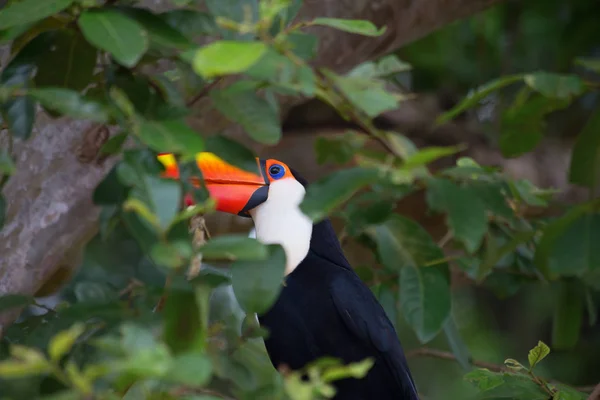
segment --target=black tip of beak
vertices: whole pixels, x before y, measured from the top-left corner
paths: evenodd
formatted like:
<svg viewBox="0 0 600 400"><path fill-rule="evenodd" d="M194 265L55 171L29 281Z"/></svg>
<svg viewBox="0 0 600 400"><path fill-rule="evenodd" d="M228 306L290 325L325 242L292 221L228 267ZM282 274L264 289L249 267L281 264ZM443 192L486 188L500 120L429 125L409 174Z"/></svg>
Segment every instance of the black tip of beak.
<svg viewBox="0 0 600 400"><path fill-rule="evenodd" d="M242 210L238 214L239 216L246 217L251 217L249 211L258 206L266 201L268 197L269 187L270 186L266 185L258 188L252 195Z"/></svg>

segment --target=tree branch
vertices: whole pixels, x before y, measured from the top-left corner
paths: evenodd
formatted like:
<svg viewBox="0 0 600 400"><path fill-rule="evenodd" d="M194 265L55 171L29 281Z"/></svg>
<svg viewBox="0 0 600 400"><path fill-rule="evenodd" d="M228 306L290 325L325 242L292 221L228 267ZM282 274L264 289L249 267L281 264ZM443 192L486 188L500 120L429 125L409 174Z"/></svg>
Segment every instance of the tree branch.
<svg viewBox="0 0 600 400"><path fill-rule="evenodd" d="M9 293L34 294L64 261L65 255L76 253L73 249L81 248L97 231L98 210L92 203L91 197L94 189L115 163L116 159L110 159L101 166L94 164L80 164L72 150L81 142L83 134L91 126L88 122L63 119L53 120L40 113L33 138L24 143L15 141L17 171L3 187L2 192L7 201L7 221L0 235L0 295ZM318 16L344 18L367 19L379 26L387 25L386 34L375 38L351 34L324 27L310 27L311 31L320 37L319 52L313 64L343 73L361 62L385 54L438 28L456 20L473 14L503 0L376 0L365 2L350 0L305 0L297 20L307 20ZM240 135L240 129L212 110L190 121L199 131L214 132L221 130L229 136ZM18 312L0 314L0 335L4 326L11 324ZM163 9L166 2L146 0L143 5ZM297 100L286 98L280 107L286 111ZM206 110L205 99L200 99L194 107ZM260 147L254 144L253 148L260 153Z"/></svg>

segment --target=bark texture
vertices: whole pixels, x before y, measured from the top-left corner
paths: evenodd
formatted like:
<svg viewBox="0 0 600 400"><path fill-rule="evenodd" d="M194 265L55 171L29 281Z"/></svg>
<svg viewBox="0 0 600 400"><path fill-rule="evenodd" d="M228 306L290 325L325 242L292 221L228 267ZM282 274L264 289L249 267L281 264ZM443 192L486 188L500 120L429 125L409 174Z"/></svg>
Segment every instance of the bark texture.
<svg viewBox="0 0 600 400"><path fill-rule="evenodd" d="M81 248L97 230L98 209L92 203L92 191L114 164L116 160L109 160L100 166L94 163L82 163L77 156L78 148L85 140L85 134L92 126L86 121L52 120L40 113L37 120L34 136L26 143L15 143L14 154L18 169L4 188L3 193L8 203L7 222L0 234L0 294L17 293L32 295L54 273L64 260L74 253L73 248ZM309 19L319 16L372 20L377 26L387 25L387 32L379 38L369 38L320 27L312 28L321 40L315 65L327 67L342 73L361 62L382 55L449 23L482 10L503 0L305 0L298 19ZM212 110L195 118L195 126L218 126L226 122ZM4 313L0 318L0 331L16 317L17 313ZM145 3L154 8L164 6L160 0L152 0ZM292 105L293 99L286 99L283 110ZM229 127L229 134L235 134L236 127ZM4 131L0 137L7 137ZM202 101L197 107L202 108Z"/></svg>

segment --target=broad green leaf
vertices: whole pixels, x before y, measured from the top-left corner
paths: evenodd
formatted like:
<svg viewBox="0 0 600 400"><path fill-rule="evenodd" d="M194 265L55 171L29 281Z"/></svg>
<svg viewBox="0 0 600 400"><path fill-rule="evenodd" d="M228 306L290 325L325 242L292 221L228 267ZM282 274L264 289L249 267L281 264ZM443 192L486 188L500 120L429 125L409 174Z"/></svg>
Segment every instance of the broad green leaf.
<svg viewBox="0 0 600 400"><path fill-rule="evenodd" d="M498 399L515 399L544 400L548 400L548 394L536 383L527 376L523 374L515 373L510 373L492 372L487 369L476 369L465 375L464 379L476 386L481 393L479 398Z"/></svg>
<svg viewBox="0 0 600 400"><path fill-rule="evenodd" d="M211 98L216 108L231 121L240 124L252 139L258 142L271 145L278 143L281 137L281 127L277 110L272 107L268 101L258 96L254 89L246 90L238 90L235 88L230 88L223 90L213 90L211 93Z"/></svg>
<svg viewBox="0 0 600 400"><path fill-rule="evenodd" d="M77 323L67 330L58 332L50 341L48 350L50 358L53 362L59 362L63 356L69 352L78 338L85 330L85 326L81 323Z"/></svg>
<svg viewBox="0 0 600 400"><path fill-rule="evenodd" d="M435 210L447 213L447 224L452 231L455 238L463 242L468 252L473 253L480 247L483 237L487 230L487 218L485 204L470 187L462 187L455 184L448 180L442 179L433 179L428 182L427 201L430 207Z"/></svg>
<svg viewBox="0 0 600 400"><path fill-rule="evenodd" d="M282 247L278 245L267 245L265 249L268 253L267 258L259 261L238 261L233 264L231 268L232 276L232 285L237 299L241 307L247 314L252 313L262 314L267 311L275 301L278 296L283 284L286 261L286 257Z"/></svg>
<svg viewBox="0 0 600 400"><path fill-rule="evenodd" d="M194 71L205 78L210 78L241 73L247 70L259 60L267 50L267 45L262 42L221 41L220 41L216 41L199 49L196 53L193 60Z"/></svg>
<svg viewBox="0 0 600 400"><path fill-rule="evenodd" d="M166 120L160 121L140 120L136 127L136 133L144 143L157 152L170 152L193 157L196 153L204 151L204 141L200 134L188 126L185 121L179 120Z"/></svg>
<svg viewBox="0 0 600 400"><path fill-rule="evenodd" d="M200 351L205 347L206 334L203 330L201 319L202 318L201 311L199 304L193 291L175 290L171 290L163 312L165 316L164 340L174 354L179 355L189 354L188 352Z"/></svg>
<svg viewBox="0 0 600 400"><path fill-rule="evenodd" d="M150 255L154 262L160 265L170 268L180 268L189 263L189 259L192 255L192 250L190 244L170 243L157 242L152 248Z"/></svg>
<svg viewBox="0 0 600 400"><path fill-rule="evenodd" d="M373 366L375 362L372 358L367 358L358 362L342 365L332 366L324 370L322 374L322 379L326 382L330 382L343 379L350 378L360 379L364 378Z"/></svg>
<svg viewBox="0 0 600 400"><path fill-rule="evenodd" d="M55 32L52 43L37 63L38 69L34 81L37 87L51 86L72 89L78 91L82 90L88 86L92 79L97 58L97 50L87 42L81 34L72 30L61 29Z"/></svg>
<svg viewBox="0 0 600 400"><path fill-rule="evenodd" d="M6 294L0 297L0 312L1 312L15 308L19 308L24 307L34 302L34 298L30 296L21 295L17 294ZM3 197L0 196L0 202L2 201Z"/></svg>
<svg viewBox="0 0 600 400"><path fill-rule="evenodd" d="M598 252L596 244L600 239L600 213L586 213L573 220L565 229L555 241L549 253L549 267L552 272L560 275L571 276L579 276L589 270L600 269L600 252Z"/></svg>
<svg viewBox="0 0 600 400"><path fill-rule="evenodd" d="M381 36L386 31L387 27L385 26L379 29L370 21L332 18L327 18L321 17L313 20L310 24L332 27L342 31L368 36L374 36L372 37Z"/></svg>
<svg viewBox="0 0 600 400"><path fill-rule="evenodd" d="M569 386L561 384L560 383L552 386L556 386L557 391L553 396L552 400L584 400L589 399L590 396L589 393L583 393Z"/></svg>
<svg viewBox="0 0 600 400"><path fill-rule="evenodd" d="M144 178L148 193L149 198L155 215L157 216L160 227L164 230L169 227L179 208L182 200L182 193L181 186L174 180L160 178L146 174Z"/></svg>
<svg viewBox="0 0 600 400"><path fill-rule="evenodd" d="M315 222L324 218L336 208L349 199L355 193L362 188L376 182L379 175L376 170L356 167L348 169L337 171L309 185L304 199L301 205L301 210L310 218Z"/></svg>
<svg viewBox="0 0 600 400"><path fill-rule="evenodd" d="M536 266L542 273L545 277L549 277L551 273L551 266L550 261L557 242L565 233L570 226L576 221L587 214L593 212L597 207L599 201L593 201L581 204L571 209L562 216L548 224L543 230L543 234L537 246L534 258L534 262Z"/></svg>
<svg viewBox="0 0 600 400"><path fill-rule="evenodd" d="M577 75L565 75L546 72L537 72L539 73L528 74L524 76L524 82L533 89L545 96L556 98L567 99L582 94L585 89L583 81Z"/></svg>
<svg viewBox="0 0 600 400"><path fill-rule="evenodd" d="M102 9L98 10L87 10L82 13L78 20L78 24L83 34L88 41L95 46L110 53L117 62L127 67L132 67L136 65L148 48L148 35L141 25L118 11L109 9Z"/></svg>
<svg viewBox="0 0 600 400"><path fill-rule="evenodd" d="M1 149L0 152L0 177L2 177L2 175L11 175L15 172L16 168L16 167L7 149Z"/></svg>
<svg viewBox="0 0 600 400"><path fill-rule="evenodd" d="M170 25L159 16L146 9L130 7L122 7L118 9L129 17L137 22L142 26L149 36L150 42L162 47L170 49L185 50L190 48L192 44L177 28Z"/></svg>
<svg viewBox="0 0 600 400"><path fill-rule="evenodd" d="M256 157L252 151L238 142L221 135L214 135L206 138L206 151L214 153L228 163L251 172L259 173Z"/></svg>
<svg viewBox="0 0 600 400"><path fill-rule="evenodd" d="M386 111L396 109L398 105L399 96L392 94L386 90L383 82L368 79L353 77L346 77L335 74L329 71L323 71L344 94L353 105L361 110L370 117L373 118Z"/></svg>
<svg viewBox="0 0 600 400"><path fill-rule="evenodd" d="M585 294L583 285L577 281L566 280L555 283L559 286L554 293L554 310L552 332L552 345L555 350L565 350L572 349L576 346L580 336L584 310L584 296Z"/></svg>
<svg viewBox="0 0 600 400"><path fill-rule="evenodd" d="M593 189L600 183L600 135L597 133L600 132L600 108L596 108L593 112L587 123L578 136L572 151L569 172L569 178L570 182L584 186Z"/></svg>
<svg viewBox="0 0 600 400"><path fill-rule="evenodd" d="M375 62L371 61L366 62L359 65L350 71L347 75L352 76L370 79L377 78L382 78L410 70L412 67L408 64L403 62L395 55L388 55Z"/></svg>
<svg viewBox="0 0 600 400"><path fill-rule="evenodd" d="M477 280L482 281L500 260L508 254L515 251L519 246L533 239L536 233L535 230L528 231L516 232L514 236L506 243L500 247L493 250L495 251L487 251L483 259L480 263L477 274ZM488 240L495 240L492 238L488 238Z"/></svg>
<svg viewBox="0 0 600 400"><path fill-rule="evenodd" d="M201 353L187 353L179 356L174 359L169 370L164 379L168 381L184 385L188 387L202 387L208 382L212 374L212 366L209 358L205 355Z"/></svg>
<svg viewBox="0 0 600 400"><path fill-rule="evenodd" d="M427 342L434 338L444 325L450 316L450 303L449 270L447 263L443 262L444 254L425 230L415 222L397 215L393 215L384 223L372 228L367 231L377 244L377 250L379 257L389 271L400 271L400 302L403 315L422 343ZM437 262L435 266L424 267L431 262Z"/></svg>
<svg viewBox="0 0 600 400"><path fill-rule="evenodd" d="M24 1L14 2L9 6L2 9L0 13L0 31L13 26L31 23L53 15L58 13L71 5L76 0L46 0L42 1L34 0L22 0Z"/></svg>
<svg viewBox="0 0 600 400"><path fill-rule="evenodd" d="M200 250L204 258L211 259L231 259L250 260L257 261L264 260L269 256L268 248L263 244L254 239L248 237L245 235L230 234L232 235L217 236L208 241L202 246Z"/></svg>
<svg viewBox="0 0 600 400"><path fill-rule="evenodd" d="M89 100L85 98L75 91L67 89L55 88L43 88L41 89L29 89L28 95L39 101L41 105L48 109L52 110L64 115L79 119L86 119L98 122L104 122L108 121L109 117L107 109L102 104Z"/></svg>
<svg viewBox="0 0 600 400"><path fill-rule="evenodd" d="M21 378L29 376L43 375L51 371L52 367L49 363L41 361L42 362L28 362L30 363L7 360L0 362L0 378L10 379L13 378Z"/></svg>
<svg viewBox="0 0 600 400"><path fill-rule="evenodd" d="M548 355L550 354L550 348L546 344L539 340L538 343L534 348L530 350L528 354L528 359L531 370Z"/></svg>
<svg viewBox="0 0 600 400"><path fill-rule="evenodd" d="M193 39L199 36L216 36L218 33L218 28L212 16L208 13L187 9L175 9L157 15L173 28L176 29L189 39Z"/></svg>

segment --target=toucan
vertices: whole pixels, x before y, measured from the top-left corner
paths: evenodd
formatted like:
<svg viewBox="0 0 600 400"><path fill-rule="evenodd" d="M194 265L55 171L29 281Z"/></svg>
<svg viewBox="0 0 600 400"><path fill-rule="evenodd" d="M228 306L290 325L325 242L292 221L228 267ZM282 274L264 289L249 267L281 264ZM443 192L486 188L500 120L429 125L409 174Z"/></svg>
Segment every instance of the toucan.
<svg viewBox="0 0 600 400"><path fill-rule="evenodd" d="M253 219L256 239L262 243L281 245L286 255L285 282L277 299L270 309L258 318L261 325L269 331L265 344L270 360L276 369L284 365L295 371L322 357L336 358L347 364L371 358L375 363L364 378L347 378L333 383L336 388L335 400L418 400L417 390L395 329L371 290L366 286L348 263L329 219L325 219L315 224L299 208L306 192L307 181L284 163L274 159L257 159L257 174L233 166L212 153L204 152L195 156L206 188L216 202L216 210ZM158 157L165 167L165 175L174 178L179 177L174 155L162 153Z"/></svg>

